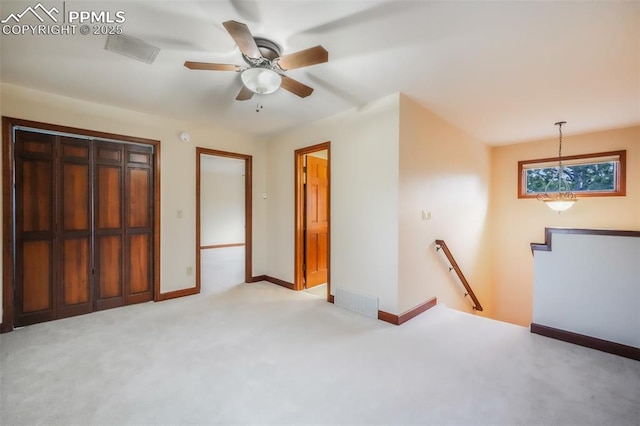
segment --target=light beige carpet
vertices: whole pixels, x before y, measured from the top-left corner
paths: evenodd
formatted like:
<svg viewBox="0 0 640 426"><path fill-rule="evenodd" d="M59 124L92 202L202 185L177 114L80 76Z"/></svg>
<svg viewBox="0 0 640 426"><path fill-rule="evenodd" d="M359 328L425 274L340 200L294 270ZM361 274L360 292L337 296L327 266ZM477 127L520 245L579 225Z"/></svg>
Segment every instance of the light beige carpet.
<svg viewBox="0 0 640 426"><path fill-rule="evenodd" d="M327 284L324 284L313 287L304 290L304 292L320 297L323 297L326 301L327 295Z"/></svg>
<svg viewBox="0 0 640 426"><path fill-rule="evenodd" d="M635 361L530 334L526 328L488 320L439 306L398 327L347 311L303 292L295 292L267 283L244 284L176 300L132 306L26 327L0 337L0 422L3 426L47 424L67 425L238 424L326 424L543 425L639 425L640 363Z"/></svg>
<svg viewBox="0 0 640 426"><path fill-rule="evenodd" d="M243 283L245 279L245 246L237 246L235 247L230 247L210 249L204 249L200 251L201 261L201 293L217 292L238 284Z"/></svg>

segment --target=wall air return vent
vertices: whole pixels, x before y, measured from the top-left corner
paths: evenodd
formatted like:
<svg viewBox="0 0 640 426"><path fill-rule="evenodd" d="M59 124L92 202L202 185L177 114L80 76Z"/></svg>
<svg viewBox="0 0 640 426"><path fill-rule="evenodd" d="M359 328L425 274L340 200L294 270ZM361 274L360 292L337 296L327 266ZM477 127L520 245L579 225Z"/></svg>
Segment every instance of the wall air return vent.
<svg viewBox="0 0 640 426"><path fill-rule="evenodd" d="M346 290L336 287L335 292L334 304L376 319L378 318L379 301L378 298Z"/></svg>
<svg viewBox="0 0 640 426"><path fill-rule="evenodd" d="M153 63L161 49L148 43L140 39L134 37L123 35L109 35L105 47L106 50L114 52L149 64Z"/></svg>

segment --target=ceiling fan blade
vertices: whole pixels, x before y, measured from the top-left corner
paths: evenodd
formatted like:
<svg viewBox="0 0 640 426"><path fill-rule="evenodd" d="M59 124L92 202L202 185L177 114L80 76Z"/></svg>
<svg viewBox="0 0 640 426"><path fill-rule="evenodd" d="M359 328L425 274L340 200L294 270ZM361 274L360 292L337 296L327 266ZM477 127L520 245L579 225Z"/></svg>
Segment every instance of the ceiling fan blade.
<svg viewBox="0 0 640 426"><path fill-rule="evenodd" d="M193 70L203 70L226 71L234 71L238 72L244 69L240 66L231 64L222 64L214 63L198 62L186 61L183 66Z"/></svg>
<svg viewBox="0 0 640 426"><path fill-rule="evenodd" d="M241 89L236 98L236 100L241 101L243 101L251 99L254 93L249 89L245 86L243 85Z"/></svg>
<svg viewBox="0 0 640 426"><path fill-rule="evenodd" d="M231 20L223 23L223 25L238 46L242 53L249 58L261 58L262 56L260 51L248 27L244 24L236 21Z"/></svg>
<svg viewBox="0 0 640 426"><path fill-rule="evenodd" d="M283 75L282 78L281 88L282 88L302 98L304 98L308 96L312 93L314 89L299 82L289 77Z"/></svg>
<svg viewBox="0 0 640 426"><path fill-rule="evenodd" d="M328 60L328 51L320 45L300 51L282 56L278 60L278 65L284 70L294 69L327 62Z"/></svg>

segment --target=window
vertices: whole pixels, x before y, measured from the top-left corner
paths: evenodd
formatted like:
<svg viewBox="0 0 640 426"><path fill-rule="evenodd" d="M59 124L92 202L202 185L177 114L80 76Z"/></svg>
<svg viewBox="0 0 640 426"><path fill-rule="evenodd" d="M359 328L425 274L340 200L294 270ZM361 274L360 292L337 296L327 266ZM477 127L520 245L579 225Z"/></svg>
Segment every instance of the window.
<svg viewBox="0 0 640 426"><path fill-rule="evenodd" d="M626 195L625 181L626 151L617 151L562 157L563 169L563 176L569 184L571 191L575 193L577 197L602 196L622 196ZM546 192L547 188L549 192L557 191L558 173L558 157L518 162L518 198L535 198L538 194Z"/></svg>

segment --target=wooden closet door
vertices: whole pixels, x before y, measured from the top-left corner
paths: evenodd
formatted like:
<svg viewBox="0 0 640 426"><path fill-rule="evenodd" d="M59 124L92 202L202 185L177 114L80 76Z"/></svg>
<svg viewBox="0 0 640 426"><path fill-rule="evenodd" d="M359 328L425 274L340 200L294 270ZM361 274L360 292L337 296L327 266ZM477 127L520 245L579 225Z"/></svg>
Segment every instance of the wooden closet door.
<svg viewBox="0 0 640 426"><path fill-rule="evenodd" d="M15 287L14 302L16 327L124 305L153 300L153 267L154 263L153 228L154 206L153 146L106 142L21 130L16 130L15 145Z"/></svg>
<svg viewBox="0 0 640 426"><path fill-rule="evenodd" d="M97 310L124 305L149 301L153 299L153 199L154 195L153 178L153 152L151 147L137 145L102 142L94 142L95 170L94 200L95 206L95 271Z"/></svg>
<svg viewBox="0 0 640 426"><path fill-rule="evenodd" d="M58 231L55 246L57 271L58 270L56 287L58 292L57 303L58 312L57 318L88 313L93 311L92 260L92 219L91 190L93 185L91 180L92 170L91 141L60 136L58 148L59 158L58 191L59 197L57 213Z"/></svg>
<svg viewBox="0 0 640 426"><path fill-rule="evenodd" d="M102 142L94 142L95 169L94 174L94 247L96 306L97 310L125 305L124 268L125 224L124 213L124 182L125 144Z"/></svg>
<svg viewBox="0 0 640 426"><path fill-rule="evenodd" d="M15 178L16 182L15 201L15 235L16 239L15 266L15 326L21 326L54 319L56 315L57 294L54 287L56 271L54 263L55 213L55 163L55 136L16 129L15 138Z"/></svg>
<svg viewBox="0 0 640 426"><path fill-rule="evenodd" d="M125 150L126 161L125 172L125 251L124 255L125 277L125 300L126 304L145 302L153 299L153 199L154 195L153 178L153 152L151 147L136 145L126 145Z"/></svg>

